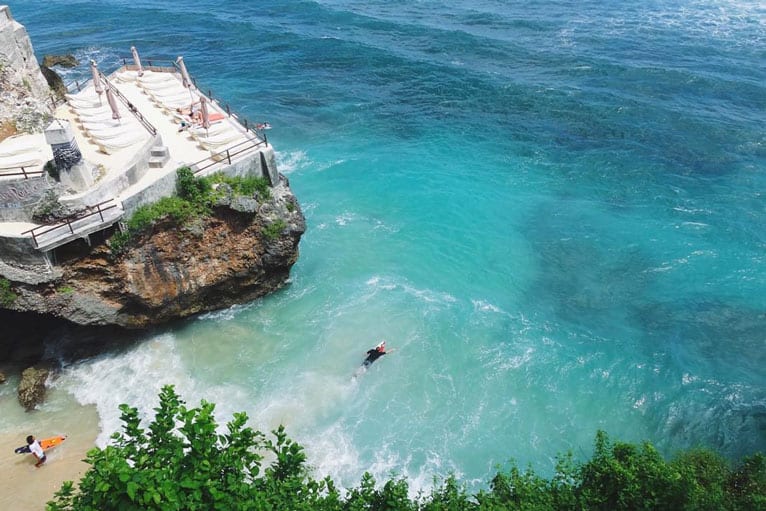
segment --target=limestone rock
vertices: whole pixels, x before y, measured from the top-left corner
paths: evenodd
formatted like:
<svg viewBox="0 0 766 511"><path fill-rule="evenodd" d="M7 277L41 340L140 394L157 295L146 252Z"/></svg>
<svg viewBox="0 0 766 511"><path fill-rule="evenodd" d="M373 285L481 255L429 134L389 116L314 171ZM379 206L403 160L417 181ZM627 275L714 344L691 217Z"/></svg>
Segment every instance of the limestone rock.
<svg viewBox="0 0 766 511"><path fill-rule="evenodd" d="M255 204L240 203L247 212L224 206L213 207L214 214L180 228L168 220L154 225L153 229L135 238L123 253L115 256L106 244L94 245L83 256L59 264L55 282L14 281L14 292L18 295L10 309L37 313L62 318L80 325L114 325L126 328L142 328L256 299L279 289L288 280L291 267L297 261L299 240L305 229L305 219L291 191L282 185L273 188L273 196L266 208L268 216L249 211ZM278 222L284 226L278 234L269 233L265 226Z"/></svg>
<svg viewBox="0 0 766 511"><path fill-rule="evenodd" d="M49 369L31 367L26 369L22 372L21 381L18 388L18 398L21 405L28 411L34 408L43 401L46 389L45 383L49 375Z"/></svg>
<svg viewBox="0 0 766 511"><path fill-rule="evenodd" d="M71 54L65 55L45 55L43 58L42 66L49 68L57 65L62 67L71 68L75 67L80 64L77 59Z"/></svg>

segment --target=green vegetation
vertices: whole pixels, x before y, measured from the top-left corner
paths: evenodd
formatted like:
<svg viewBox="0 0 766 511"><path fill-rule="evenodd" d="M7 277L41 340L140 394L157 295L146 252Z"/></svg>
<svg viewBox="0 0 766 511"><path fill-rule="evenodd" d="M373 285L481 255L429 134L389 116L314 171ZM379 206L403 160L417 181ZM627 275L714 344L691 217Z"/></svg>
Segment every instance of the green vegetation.
<svg viewBox="0 0 766 511"><path fill-rule="evenodd" d="M281 219L278 219L273 222L268 224L263 227L262 232L265 237L270 240L274 240L278 238L285 229L287 225L285 221Z"/></svg>
<svg viewBox="0 0 766 511"><path fill-rule="evenodd" d="M4 278L0 278L0 304L7 307L12 305L16 301L17 296L11 289L10 281Z"/></svg>
<svg viewBox="0 0 766 511"><path fill-rule="evenodd" d="M267 180L263 178L251 177L227 177L220 173L206 178L196 178L189 167L182 167L177 170L176 196L161 198L158 202L140 207L127 221L125 230L114 234L108 241L112 252L116 254L120 253L140 234L148 231L159 221L169 221L179 226L185 225L194 219L211 214L212 207L220 195L213 187L214 184L226 183L231 189L234 195L258 196L263 201L271 197ZM277 234L284 228L284 223Z"/></svg>
<svg viewBox="0 0 766 511"><path fill-rule="evenodd" d="M67 294L72 293L74 292L74 288L70 286L65 285L58 288L57 287L57 292L63 294Z"/></svg>
<svg viewBox="0 0 766 511"><path fill-rule="evenodd" d="M262 200L269 200L271 197L270 187L267 179L262 177L230 177L221 173L217 173L203 179L211 185L219 184L223 183L229 185L235 196L237 195L244 196L256 196Z"/></svg>
<svg viewBox="0 0 766 511"><path fill-rule="evenodd" d="M282 427L272 432L274 441L246 426L248 416L236 413L223 434L218 434L213 404L203 401L198 408L187 408L171 386L163 387L155 417L145 430L141 427L137 409L121 405L122 432L113 434L111 446L89 451L86 461L91 465L75 489L73 482L66 482L48 505L48 511L179 510L459 511L540 510L711 510L738 511L766 509L766 458L759 454L744 459L733 471L721 457L707 450L686 451L667 463L648 442L640 446L610 441L604 432L597 433L593 458L582 464L575 462L570 454L560 457L554 475L550 480L537 475L531 468L521 472L515 465L497 474L486 489L470 496L463 485L453 476L436 483L431 493L410 498L406 479L393 478L378 486L370 474L364 474L358 487L340 492L329 477L317 481L308 469L304 448L288 439ZM268 466L262 466L265 458L272 460Z"/></svg>

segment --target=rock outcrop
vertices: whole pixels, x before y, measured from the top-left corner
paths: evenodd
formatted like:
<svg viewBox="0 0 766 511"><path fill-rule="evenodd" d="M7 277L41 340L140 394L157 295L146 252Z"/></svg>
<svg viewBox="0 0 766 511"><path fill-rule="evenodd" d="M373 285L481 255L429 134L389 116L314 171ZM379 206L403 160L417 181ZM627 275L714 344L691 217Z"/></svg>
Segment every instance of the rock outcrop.
<svg viewBox="0 0 766 511"><path fill-rule="evenodd" d="M55 66L59 66L67 68L73 68L79 65L78 60L71 54L64 55L44 55L42 65L48 68Z"/></svg>
<svg viewBox="0 0 766 511"><path fill-rule="evenodd" d="M0 6L0 122L7 121L15 122L17 132L41 132L49 120L52 113L53 106L50 100L51 91L41 71L33 51L31 41L24 27L12 18L10 10L7 6Z"/></svg>
<svg viewBox="0 0 766 511"><path fill-rule="evenodd" d="M212 216L199 219L188 225L179 227L169 221L156 225L121 254L114 255L106 242L90 248L88 253L57 265L57 279L37 284L16 282L11 289L17 298L6 308L59 317L80 325L115 325L127 328L142 328L256 299L280 288L288 280L290 268L297 261L299 240L305 229L305 219L285 178L272 191L272 197L265 201L233 201L238 210L225 205L217 206Z"/></svg>
<svg viewBox="0 0 766 511"><path fill-rule="evenodd" d="M0 372L0 384L4 384L7 380L7 378L4 373Z"/></svg>
<svg viewBox="0 0 766 511"><path fill-rule="evenodd" d="M22 372L21 379L18 389L18 399L20 404L28 411L33 409L44 400L46 388L45 384L49 374L49 370L44 368L29 367Z"/></svg>

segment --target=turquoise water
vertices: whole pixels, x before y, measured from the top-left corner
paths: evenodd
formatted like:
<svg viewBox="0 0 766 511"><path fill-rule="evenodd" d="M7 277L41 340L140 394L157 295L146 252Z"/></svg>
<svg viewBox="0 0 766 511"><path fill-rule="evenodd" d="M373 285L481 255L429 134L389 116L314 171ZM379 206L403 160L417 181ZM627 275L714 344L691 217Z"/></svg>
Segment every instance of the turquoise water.
<svg viewBox="0 0 766 511"><path fill-rule="evenodd" d="M631 7L618 2L378 1L263 2L91 1L27 0L11 4L13 15L27 27L38 54L70 52L113 69L134 43L145 59L182 56L199 83L253 121L271 122L269 137L307 217L308 226L289 285L273 296L147 334L135 347L69 365L55 385L81 402L97 404L102 422L101 443L119 426L117 405L126 401L150 411L161 383L175 383L188 402L215 401L221 421L243 409L263 431L284 422L292 436L306 445L316 471L353 486L365 469L382 478L393 472L408 476L416 489L430 485L432 475L453 472L478 485L509 458L548 474L559 452L588 455L597 428L628 441L651 440L668 455L681 448L705 444L733 457L766 447L766 9L756 2L650 1ZM366 350L383 337L394 351L357 379L351 378ZM88 75L83 69L65 73L69 79Z"/></svg>

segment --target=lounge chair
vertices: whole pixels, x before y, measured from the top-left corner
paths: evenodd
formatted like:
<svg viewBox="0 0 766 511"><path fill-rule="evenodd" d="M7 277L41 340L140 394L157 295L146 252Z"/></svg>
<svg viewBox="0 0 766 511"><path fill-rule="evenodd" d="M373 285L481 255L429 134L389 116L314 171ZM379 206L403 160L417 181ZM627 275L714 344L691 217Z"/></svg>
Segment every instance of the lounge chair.
<svg viewBox="0 0 766 511"><path fill-rule="evenodd" d="M142 132L136 133L129 133L121 137L109 139L95 139L94 141L101 151L107 154L113 154L119 151L137 144L144 141L148 138L148 133Z"/></svg>
<svg viewBox="0 0 766 511"><path fill-rule="evenodd" d="M41 141L39 136L35 135L17 135L19 136L10 137L0 142L0 158L9 157L38 150L41 146Z"/></svg>

